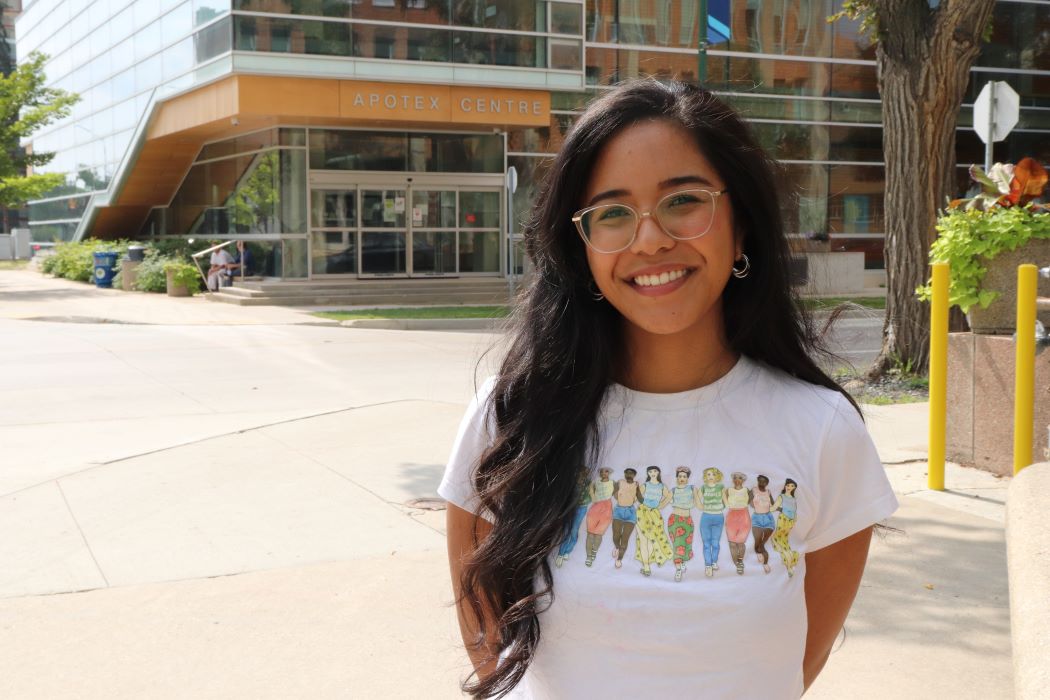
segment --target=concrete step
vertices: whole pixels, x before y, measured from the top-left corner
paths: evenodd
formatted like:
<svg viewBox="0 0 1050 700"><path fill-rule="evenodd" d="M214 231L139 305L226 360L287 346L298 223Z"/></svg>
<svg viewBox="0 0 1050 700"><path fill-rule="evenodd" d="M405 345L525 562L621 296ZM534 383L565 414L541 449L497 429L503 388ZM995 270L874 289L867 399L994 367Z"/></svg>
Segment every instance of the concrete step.
<svg viewBox="0 0 1050 700"><path fill-rule="evenodd" d="M459 289L468 290L501 288L507 286L506 278L451 278L392 279L327 281L291 282L236 282L232 288L283 294L329 292L336 290L440 290Z"/></svg>
<svg viewBox="0 0 1050 700"><path fill-rule="evenodd" d="M505 289L498 292L476 292L454 293L448 292L425 294L408 294L395 292L384 294L374 293L350 295L342 294L281 295L273 294L263 294L252 296L229 294L224 291L207 295L212 301L249 306L264 305L287 306L382 306L401 305L410 306L433 305L501 305L507 303L508 297Z"/></svg>
<svg viewBox="0 0 1050 700"><path fill-rule="evenodd" d="M451 294L498 293L507 289L507 284L486 287L443 287L367 288L325 288L291 289L249 290L234 288L223 288L224 292L243 297L274 296L288 297L321 295L328 296L341 296L352 297L361 295L380 294L403 294L411 296L425 297L437 294Z"/></svg>

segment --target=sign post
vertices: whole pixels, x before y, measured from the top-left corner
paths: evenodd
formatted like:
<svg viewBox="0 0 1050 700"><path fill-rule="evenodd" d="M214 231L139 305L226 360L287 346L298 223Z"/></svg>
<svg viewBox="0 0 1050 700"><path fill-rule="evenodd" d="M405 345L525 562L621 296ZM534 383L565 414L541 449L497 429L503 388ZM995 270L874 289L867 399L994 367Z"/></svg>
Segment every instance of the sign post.
<svg viewBox="0 0 1050 700"><path fill-rule="evenodd" d="M1001 81L990 81L985 85L974 104L973 127L976 133L986 145L985 154L985 173L989 171L992 165L992 150L994 142L1003 141L1017 123L1019 114L1019 96L1008 83Z"/></svg>
<svg viewBox="0 0 1050 700"><path fill-rule="evenodd" d="M515 290L515 232L516 228L513 211L513 196L516 191L518 182L518 175L515 166L509 166L505 175L505 184L507 195L507 232L509 269L508 270L508 280L510 301L513 302Z"/></svg>

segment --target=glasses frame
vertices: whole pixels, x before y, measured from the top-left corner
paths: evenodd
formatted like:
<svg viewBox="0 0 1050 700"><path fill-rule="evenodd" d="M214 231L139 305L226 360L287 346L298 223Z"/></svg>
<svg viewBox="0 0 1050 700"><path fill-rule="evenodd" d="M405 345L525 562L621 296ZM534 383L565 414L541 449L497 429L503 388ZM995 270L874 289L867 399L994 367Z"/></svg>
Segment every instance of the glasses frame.
<svg viewBox="0 0 1050 700"><path fill-rule="evenodd" d="M650 217L666 235L675 240L680 241L692 240L704 236L710 231L717 213L719 197L727 193L729 189L713 190L705 188L690 188L670 193L660 199L655 208L645 212L641 212L627 204L612 202L614 203L600 204L585 208L575 213L571 219L585 244L597 253L610 254L621 252L631 246L635 241L642 222L645 217ZM711 222L706 230L699 234L688 236L679 236L672 233L662 224L655 212L665 200L689 192L703 192L711 196L712 206L712 213ZM582 223L582 219L587 213L609 206L618 206L626 208L635 214L637 221L635 229L627 244L620 248L613 250L601 250L594 246L585 233Z"/></svg>

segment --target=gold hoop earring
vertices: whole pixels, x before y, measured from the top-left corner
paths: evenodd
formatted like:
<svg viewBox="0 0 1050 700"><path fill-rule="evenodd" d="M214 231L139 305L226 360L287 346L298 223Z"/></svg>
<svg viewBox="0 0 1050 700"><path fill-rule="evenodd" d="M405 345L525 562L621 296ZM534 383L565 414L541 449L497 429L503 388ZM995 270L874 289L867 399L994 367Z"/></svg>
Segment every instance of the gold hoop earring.
<svg viewBox="0 0 1050 700"><path fill-rule="evenodd" d="M588 283L588 290L593 299L597 302L605 299L604 295L597 289L595 282L592 278Z"/></svg>
<svg viewBox="0 0 1050 700"><path fill-rule="evenodd" d="M742 253L741 258L744 264L743 268L737 269L735 263L732 267L732 272L733 276L739 279L747 277L750 271L750 264L748 256Z"/></svg>

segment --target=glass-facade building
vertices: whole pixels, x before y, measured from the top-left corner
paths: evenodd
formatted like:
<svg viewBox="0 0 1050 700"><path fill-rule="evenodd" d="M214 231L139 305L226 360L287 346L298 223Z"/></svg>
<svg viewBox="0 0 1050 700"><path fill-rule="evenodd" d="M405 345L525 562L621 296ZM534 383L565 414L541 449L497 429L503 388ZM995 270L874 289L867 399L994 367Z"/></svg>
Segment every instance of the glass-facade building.
<svg viewBox="0 0 1050 700"><path fill-rule="evenodd" d="M700 17L700 2L650 0L29 0L17 25L19 57L36 50L49 54L48 83L82 95L71 117L34 136L32 148L58 153L47 169L68 175L65 185L29 207L32 236L43 241L80 238L189 236L204 239L247 239L259 248L262 275L290 280L356 277L505 275L513 235L564 135L586 102L623 79L645 75L702 82L744 112L762 142L785 167L782 204L789 232L800 237L828 233L833 251L862 252L868 270L882 269L884 229L882 132L873 45L850 20L827 22L842 0L707 0L707 17ZM995 145L995 159L1013 161L1028 155L1050 162L1050 2L999 0L991 37L974 68L958 127L959 188L965 188L967 165L984 160L983 146L972 130L972 103L987 80L1006 80L1021 96L1020 122L1006 141ZM517 170L517 192L507 196L507 167ZM706 34L706 56L697 49Z"/></svg>

